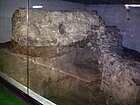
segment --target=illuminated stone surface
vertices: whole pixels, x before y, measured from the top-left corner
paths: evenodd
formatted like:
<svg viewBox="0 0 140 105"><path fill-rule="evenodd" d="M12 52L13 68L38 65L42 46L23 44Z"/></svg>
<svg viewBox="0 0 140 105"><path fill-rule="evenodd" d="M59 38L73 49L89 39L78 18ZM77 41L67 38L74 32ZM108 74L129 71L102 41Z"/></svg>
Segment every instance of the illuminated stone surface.
<svg viewBox="0 0 140 105"><path fill-rule="evenodd" d="M102 23L101 22L98 15L96 15L96 12L92 11L83 11L79 10L65 11L45 11L32 9L30 10L29 11L29 45L38 46L50 46L67 45L79 41L88 36L88 32L92 30L92 31L96 32L98 30L94 30L90 28L96 26L103 31L104 31L104 27L100 27ZM13 21L12 29L13 27L12 39L19 43L23 45L26 45L27 31L26 13L26 9L17 9L13 16Z"/></svg>
<svg viewBox="0 0 140 105"><path fill-rule="evenodd" d="M30 88L34 91L43 96L61 105L72 105L73 103L77 105L92 105L96 104L101 105L115 105L117 104L122 105L135 104L135 100L139 105L139 97L140 69L140 63L139 54L129 54L130 50L124 52L124 48L122 46L122 38L119 30L115 27L110 27L105 25L100 16L98 16L96 12L78 10L66 11L52 11L30 10L29 23L29 45L28 50L29 52L27 53L26 38L26 9L18 9L13 16L13 30L12 41L10 45L11 47L6 46L0 49L0 55L2 71L6 74L25 85L26 85L26 59L29 54ZM106 95L105 97L104 92Z"/></svg>

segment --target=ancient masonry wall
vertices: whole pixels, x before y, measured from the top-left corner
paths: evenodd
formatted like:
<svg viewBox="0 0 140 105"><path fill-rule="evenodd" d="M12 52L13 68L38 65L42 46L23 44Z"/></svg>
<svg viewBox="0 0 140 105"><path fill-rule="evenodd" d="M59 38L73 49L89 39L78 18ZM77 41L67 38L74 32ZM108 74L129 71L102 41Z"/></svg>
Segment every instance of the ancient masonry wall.
<svg viewBox="0 0 140 105"><path fill-rule="evenodd" d="M128 56L126 52L123 51L122 42L122 38L119 31L117 27L110 26L106 26L102 19L96 11L79 10L63 11L49 11L35 10L33 9L29 10L29 35L28 39L29 45L27 54L27 48L26 44L27 40L26 33L26 9L17 9L13 15L12 22L12 40L10 44L5 47L1 48L0 52L2 56L0 58L3 63L0 63L3 67L2 71L6 74L23 84L26 85L26 56L28 53L30 60L29 66L30 72L30 88L37 93L59 104L66 105L66 103L72 105L73 101L76 105L86 105L88 102L88 105L98 104L99 105L117 105L115 104L124 105L133 105L140 102L139 101L140 69L140 64L139 59L136 59L132 56ZM12 58L19 62L20 66L17 66L18 63L12 62ZM9 63L5 58L9 57ZM4 65L7 63L9 66Z"/></svg>

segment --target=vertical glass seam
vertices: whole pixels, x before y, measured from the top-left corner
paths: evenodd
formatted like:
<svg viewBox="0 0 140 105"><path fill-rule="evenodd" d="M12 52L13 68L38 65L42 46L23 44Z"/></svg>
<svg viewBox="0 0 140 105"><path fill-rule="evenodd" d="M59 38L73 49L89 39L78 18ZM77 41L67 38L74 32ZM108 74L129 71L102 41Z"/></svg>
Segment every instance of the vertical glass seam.
<svg viewBox="0 0 140 105"><path fill-rule="evenodd" d="M27 22L26 20L27 24L26 23L27 27L27 31L26 36L27 34L26 39L27 40L26 43L28 45L26 45L27 59L27 75L26 73L27 77L27 94L29 94L29 41L28 43L29 39L29 0L27 0L27 8L26 6L27 12L27 17L26 15Z"/></svg>

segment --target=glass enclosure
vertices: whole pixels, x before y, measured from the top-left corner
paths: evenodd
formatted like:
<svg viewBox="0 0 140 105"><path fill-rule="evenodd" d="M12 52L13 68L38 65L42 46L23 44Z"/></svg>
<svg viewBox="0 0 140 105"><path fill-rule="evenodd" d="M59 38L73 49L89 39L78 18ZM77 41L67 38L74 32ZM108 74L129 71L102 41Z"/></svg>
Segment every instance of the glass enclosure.
<svg viewBox="0 0 140 105"><path fill-rule="evenodd" d="M9 79L8 80L10 79L6 76L10 77L20 83L25 86L27 86L27 57L23 57L22 52L26 52L26 50L21 48L18 43L14 40L14 33L16 32L15 28L19 29L19 23L15 23L15 21L19 21L20 23L20 18L16 19L15 20L14 15L16 15L15 11L18 12L18 11L16 11L18 8L25 8L26 10L27 0L17 0L14 2L11 0L1 0L0 3L0 28L0 48L0 57L1 75L5 77L5 79ZM27 92L27 88L25 88L21 89L25 92ZM25 18L24 22L27 23L27 21ZM25 27L27 30L27 27L25 23ZM21 59L21 58L23 58L22 62ZM15 84L16 86L18 85L16 84Z"/></svg>
<svg viewBox="0 0 140 105"><path fill-rule="evenodd" d="M60 0L13 0L0 0L0 21L1 25L0 32L0 76L39 102L44 105L121 105L139 105L140 97L140 71L139 73L140 67L140 29L139 31L140 23L140 9L131 5L116 4L88 4L88 5Z"/></svg>

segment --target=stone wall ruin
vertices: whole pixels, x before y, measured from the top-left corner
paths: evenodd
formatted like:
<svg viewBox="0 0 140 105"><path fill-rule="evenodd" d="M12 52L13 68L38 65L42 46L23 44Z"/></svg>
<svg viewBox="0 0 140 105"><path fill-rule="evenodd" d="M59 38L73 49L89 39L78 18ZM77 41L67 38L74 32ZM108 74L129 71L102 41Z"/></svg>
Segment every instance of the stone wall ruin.
<svg viewBox="0 0 140 105"><path fill-rule="evenodd" d="M4 61L0 65L3 66L3 72L26 86L26 77L21 75L26 74L26 55L29 54L30 82L30 88L37 93L61 105L72 105L73 103L77 105L95 105L93 104L102 105L134 105L139 103L139 93L140 71L140 67L139 58L136 59L132 56L128 56L124 49L122 45L122 38L117 27L111 26L106 26L102 18L98 15L96 11L79 10L63 11L48 11L29 9L29 29L28 42L29 46L27 46L27 37L26 14L26 9L17 9L13 15L12 22L12 33L11 42L5 45L5 47L1 47L0 52L2 56L0 56L1 61ZM17 67L16 62L12 62L13 59L19 63L20 61L20 66L16 69L12 69ZM4 62L8 64L9 66L4 65ZM9 56L7 59L7 55Z"/></svg>

